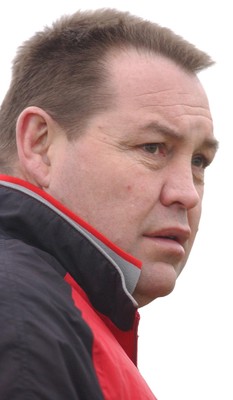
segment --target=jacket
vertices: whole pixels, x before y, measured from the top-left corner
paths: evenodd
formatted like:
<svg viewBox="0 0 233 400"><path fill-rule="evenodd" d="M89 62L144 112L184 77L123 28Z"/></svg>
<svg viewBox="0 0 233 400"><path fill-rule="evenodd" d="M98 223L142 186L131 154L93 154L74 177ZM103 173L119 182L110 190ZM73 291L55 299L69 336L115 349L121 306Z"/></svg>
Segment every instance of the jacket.
<svg viewBox="0 0 233 400"><path fill-rule="evenodd" d="M140 262L120 249L53 198L33 185L16 178L0 175L0 368L0 400L151 400L155 398L137 368L137 332L139 317L137 306L132 294L140 274Z"/></svg>

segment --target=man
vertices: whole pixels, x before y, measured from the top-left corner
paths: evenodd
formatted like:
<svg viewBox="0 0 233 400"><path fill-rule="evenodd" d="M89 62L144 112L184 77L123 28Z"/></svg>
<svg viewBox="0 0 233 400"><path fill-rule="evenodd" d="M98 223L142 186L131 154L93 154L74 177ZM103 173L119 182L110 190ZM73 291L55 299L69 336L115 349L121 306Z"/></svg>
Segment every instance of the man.
<svg viewBox="0 0 233 400"><path fill-rule="evenodd" d="M70 399L148 400L155 398L136 367L136 340L139 315L137 309L160 297L170 293L189 256L200 220L205 168L212 162L217 148L207 97L197 75L199 71L213 64L211 58L169 30L126 13L109 10L98 10L94 12L79 12L63 18L30 39L21 47L14 61L12 82L1 107L0 122L0 184L0 202L1 290L0 387L1 399Z"/></svg>

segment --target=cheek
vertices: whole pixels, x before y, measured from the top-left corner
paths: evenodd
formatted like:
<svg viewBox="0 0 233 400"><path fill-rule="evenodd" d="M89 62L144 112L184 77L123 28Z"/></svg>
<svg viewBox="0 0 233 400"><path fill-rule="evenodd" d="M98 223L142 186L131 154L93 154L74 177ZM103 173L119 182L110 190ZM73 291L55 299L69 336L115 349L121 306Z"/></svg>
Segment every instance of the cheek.
<svg viewBox="0 0 233 400"><path fill-rule="evenodd" d="M118 189L119 190L115 192L120 196L120 192L122 197L122 198L130 204L135 205L135 207L145 206L150 204L151 203L152 203L155 198L155 193L152 193L152 190L149 190L148 186L141 180L135 178L134 182L127 183L126 181L125 185L119 185Z"/></svg>
<svg viewBox="0 0 233 400"><path fill-rule="evenodd" d="M134 176L134 179L127 180L124 185L118 186L119 191L116 191L116 197L124 202L124 206L128 209L127 212L128 213L127 218L136 219L145 217L152 212L156 204L160 203L160 187L159 182L149 179L148 176L138 174L138 176Z"/></svg>
<svg viewBox="0 0 233 400"><path fill-rule="evenodd" d="M194 240L199 227L199 224L201 216L201 202L200 205L197 206L193 209L189 211L188 215L188 219L192 234L192 243L193 241Z"/></svg>

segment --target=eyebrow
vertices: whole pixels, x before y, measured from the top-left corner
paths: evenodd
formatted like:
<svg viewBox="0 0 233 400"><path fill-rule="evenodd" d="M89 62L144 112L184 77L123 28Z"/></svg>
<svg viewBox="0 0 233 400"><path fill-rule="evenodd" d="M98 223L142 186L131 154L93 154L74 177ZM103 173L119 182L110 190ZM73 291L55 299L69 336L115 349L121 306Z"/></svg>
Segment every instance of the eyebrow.
<svg viewBox="0 0 233 400"><path fill-rule="evenodd" d="M150 131L159 132L165 135L175 139L179 141L183 141L183 136L177 131L165 125L158 122L152 122L142 127L141 128L142 131ZM218 150L219 144L218 140L214 138L210 139L205 139L202 144L201 147L212 150L215 152Z"/></svg>

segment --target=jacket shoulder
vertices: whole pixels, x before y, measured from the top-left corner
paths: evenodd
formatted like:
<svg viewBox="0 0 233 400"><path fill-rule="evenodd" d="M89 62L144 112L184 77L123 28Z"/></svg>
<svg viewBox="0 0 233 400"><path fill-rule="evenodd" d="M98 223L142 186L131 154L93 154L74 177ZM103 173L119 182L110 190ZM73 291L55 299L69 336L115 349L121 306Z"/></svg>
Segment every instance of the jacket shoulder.
<svg viewBox="0 0 233 400"><path fill-rule="evenodd" d="M52 256L15 239L0 238L0 303L1 307L0 318L1 331L0 340L0 386L1 400L23 400L27 395L32 399L42 398L47 399L55 398L59 400L66 398L72 400L89 398L99 400L103 399L92 361L92 345L93 339L91 330L83 319L80 311L73 303L70 286L64 281L62 268Z"/></svg>

